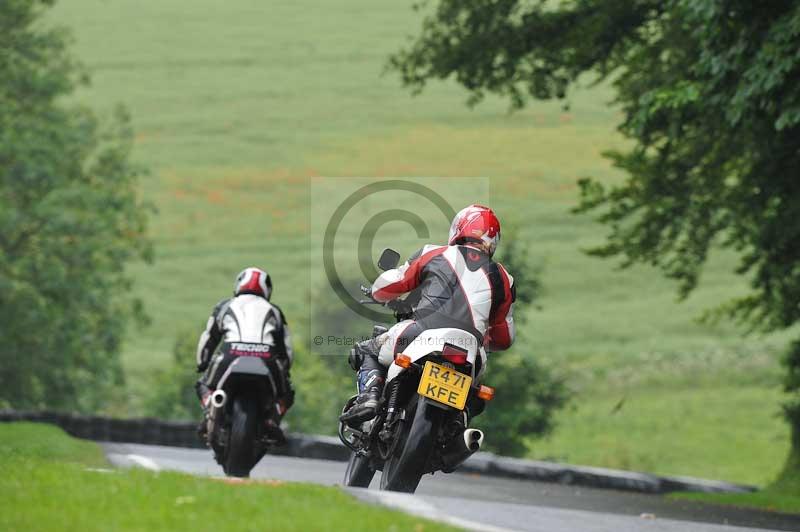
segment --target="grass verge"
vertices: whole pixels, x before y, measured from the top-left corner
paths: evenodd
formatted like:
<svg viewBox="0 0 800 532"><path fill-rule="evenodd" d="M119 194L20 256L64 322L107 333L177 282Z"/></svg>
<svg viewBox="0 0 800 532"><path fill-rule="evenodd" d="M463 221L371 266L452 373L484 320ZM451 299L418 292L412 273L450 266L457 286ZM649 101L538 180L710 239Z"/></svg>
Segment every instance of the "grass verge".
<svg viewBox="0 0 800 532"><path fill-rule="evenodd" d="M703 502L753 508L789 513L800 514L800 456L795 454L788 461L782 472L775 481L761 491L753 493L733 494L676 493L671 496L675 498L699 501Z"/></svg>
<svg viewBox="0 0 800 532"><path fill-rule="evenodd" d="M677 493L670 496L674 498L741 507L762 509L772 511L800 514L800 495L798 491L800 484L796 484L793 490L788 489L779 485L771 486L761 491L752 493L732 494L710 493Z"/></svg>
<svg viewBox="0 0 800 532"><path fill-rule="evenodd" d="M96 444L71 438L58 428L42 424L13 423L0 425L0 531L69 530L96 531L254 530L306 531L311 530L454 530L443 525L360 503L336 488L274 481L230 484L225 482L175 473L155 473L139 470L104 472L95 469L106 464L102 452Z"/></svg>

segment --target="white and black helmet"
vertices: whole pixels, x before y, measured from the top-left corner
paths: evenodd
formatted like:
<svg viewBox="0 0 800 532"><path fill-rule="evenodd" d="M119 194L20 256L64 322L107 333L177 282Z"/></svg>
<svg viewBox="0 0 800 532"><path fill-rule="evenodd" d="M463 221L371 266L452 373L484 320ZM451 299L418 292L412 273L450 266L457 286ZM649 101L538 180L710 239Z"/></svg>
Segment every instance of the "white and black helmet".
<svg viewBox="0 0 800 532"><path fill-rule="evenodd" d="M272 292L272 285L270 277L265 271L254 267L248 267L239 273L236 280L234 288L234 296L238 296L244 294L250 294L257 295L269 300Z"/></svg>

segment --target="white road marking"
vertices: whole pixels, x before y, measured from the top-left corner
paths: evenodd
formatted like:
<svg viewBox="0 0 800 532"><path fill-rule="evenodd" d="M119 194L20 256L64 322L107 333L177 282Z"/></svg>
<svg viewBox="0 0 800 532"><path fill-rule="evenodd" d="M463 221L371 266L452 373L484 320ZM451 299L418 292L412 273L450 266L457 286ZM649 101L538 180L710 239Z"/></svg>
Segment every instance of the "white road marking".
<svg viewBox="0 0 800 532"><path fill-rule="evenodd" d="M153 471L157 472L161 470L160 466L153 460L147 457L135 454L128 454L124 457L131 461L143 468Z"/></svg>
<svg viewBox="0 0 800 532"><path fill-rule="evenodd" d="M114 470L105 468L85 468L85 471L101 473L115 473L118 471Z"/></svg>

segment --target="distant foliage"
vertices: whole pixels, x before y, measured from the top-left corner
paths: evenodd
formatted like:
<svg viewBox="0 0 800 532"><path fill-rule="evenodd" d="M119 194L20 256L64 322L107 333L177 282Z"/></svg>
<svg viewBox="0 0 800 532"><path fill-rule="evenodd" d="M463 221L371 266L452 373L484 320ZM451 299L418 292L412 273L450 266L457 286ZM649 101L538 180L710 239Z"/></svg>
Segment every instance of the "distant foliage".
<svg viewBox="0 0 800 532"><path fill-rule="evenodd" d="M296 392L295 405L286 415L285 420L291 432L335 435L338 425L338 419L345 401L355 393L355 374L351 369L349 375L343 376L332 372L330 368L317 353L308 351L305 343L295 342L295 359L291 373ZM345 358L338 361L349 369Z"/></svg>
<svg viewBox="0 0 800 532"><path fill-rule="evenodd" d="M145 212L136 194L137 171L129 162L132 134L126 114L121 110L102 129L90 109L66 103L69 95L87 79L67 52L67 38L62 31L44 28L39 17L52 2L40 0L4 0L0 5L0 310L0 405L21 408L51 408L88 411L100 408L124 383L118 351L129 318L142 315L138 303L127 297L131 282L125 272L126 265L136 258L148 258L150 250L145 234Z"/></svg>
<svg viewBox="0 0 800 532"><path fill-rule="evenodd" d="M632 149L607 154L629 176L625 182L609 189L592 180L583 180L580 212L595 211L610 230L607 243L591 252L600 257L622 256L624 266L640 263L654 264L679 283L680 294L685 296L696 286L709 253L716 244L735 250L742 258L737 272L748 277L753 292L720 308L720 313L765 330L784 329L800 321L800 79L800 2L789 0L758 2L739 0L576 0L557 2L509 0L469 2L441 0L426 18L417 41L391 59L391 66L400 72L405 83L418 90L429 80L454 77L471 92L473 104L488 92L509 96L514 107L521 107L530 99L565 98L568 88L587 72L613 83L623 115L620 131L634 142ZM800 454L800 360L796 347L786 359L790 397L785 410L794 431L795 450Z"/></svg>
<svg viewBox="0 0 800 532"><path fill-rule="evenodd" d="M354 342L371 337L373 322L357 314L342 302L326 282L312 292L310 303L310 320L308 329L310 338L319 337L323 339L322 345L310 344L311 354L319 357L320 361L338 378L355 379L355 373L348 364L348 356ZM341 282L355 300L365 298L357 288L362 284L369 284L372 280L344 277ZM394 324L389 311L383 310L391 321L383 324L388 327Z"/></svg>
<svg viewBox="0 0 800 532"><path fill-rule="evenodd" d="M199 334L188 331L177 337L172 353L172 359L170 363L152 371L152 376L144 406L145 414L161 419L178 420L200 420L202 411L195 391L194 385L200 374L195 371L196 348Z"/></svg>
<svg viewBox="0 0 800 532"><path fill-rule="evenodd" d="M294 373L297 392L295 408L286 419L292 430L322 434L334 434L338 425L338 417L344 404L356 391L356 372L349 366L348 357L353 343L370 336L372 329L372 321L358 315L340 301L328 284L324 283L310 293L310 319L307 328L309 340L299 344L300 340L296 340L296 360ZM358 289L360 284L369 282L364 279L344 277L342 283L355 299L364 298ZM319 345L313 340L319 336L323 342ZM387 322L386 327L393 325Z"/></svg>
<svg viewBox="0 0 800 532"><path fill-rule="evenodd" d="M531 263L528 251L528 243L512 228L506 228L503 233L497 259L513 275L516 289L516 300L514 307L516 330L515 345L508 351L489 354L485 383L497 389L495 398L487 405L486 412L475 420L475 425L487 431L486 449L505 455L522 456L527 452L526 442L532 438L544 436L554 428L553 416L556 410L564 406L569 396L562 380L555 377L549 369L538 363L535 353L525 352L525 315L541 294L540 271Z"/></svg>
<svg viewBox="0 0 800 532"><path fill-rule="evenodd" d="M521 320L525 317L519 310L527 307L539 299L543 288L540 279L541 274L540 267L532 263L529 251L531 243L524 238L515 226L505 226L502 233L502 240L499 246L495 260L501 263L514 279L515 294L516 298L514 307L517 311L516 320Z"/></svg>

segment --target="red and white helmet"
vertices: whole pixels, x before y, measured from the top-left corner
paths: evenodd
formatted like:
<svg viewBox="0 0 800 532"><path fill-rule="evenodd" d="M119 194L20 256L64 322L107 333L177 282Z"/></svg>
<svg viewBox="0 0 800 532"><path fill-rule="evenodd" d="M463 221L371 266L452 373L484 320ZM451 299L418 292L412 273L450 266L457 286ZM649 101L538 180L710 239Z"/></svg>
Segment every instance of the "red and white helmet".
<svg viewBox="0 0 800 532"><path fill-rule="evenodd" d="M272 285L270 277L265 271L254 267L248 267L239 273L236 280L234 288L234 296L238 296L244 294L250 294L257 295L269 300L272 292Z"/></svg>
<svg viewBox="0 0 800 532"><path fill-rule="evenodd" d="M449 235L449 245L464 244L476 244L492 257L500 240L500 222L491 209L482 205L474 204L463 209L454 216Z"/></svg>

